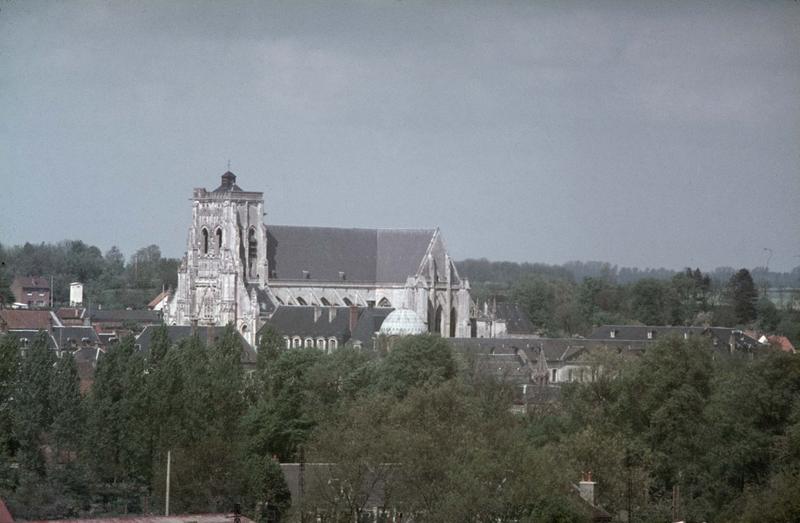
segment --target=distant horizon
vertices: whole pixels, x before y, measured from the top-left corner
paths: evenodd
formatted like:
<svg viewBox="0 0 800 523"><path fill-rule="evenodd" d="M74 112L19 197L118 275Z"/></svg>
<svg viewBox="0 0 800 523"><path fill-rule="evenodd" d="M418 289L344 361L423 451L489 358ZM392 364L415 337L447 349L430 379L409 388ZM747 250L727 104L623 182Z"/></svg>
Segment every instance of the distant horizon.
<svg viewBox="0 0 800 523"><path fill-rule="evenodd" d="M779 270L773 267L757 266L718 265L712 268L685 265L680 267L654 266L639 266L618 264L608 261L587 259L581 260L577 259L551 263L539 260L521 260L495 259L485 256L477 256L479 257L453 258L456 263L471 261L486 261L492 263L512 263L522 265L542 265L554 267L565 267L574 263L607 265L619 271L624 270L637 270L641 272L654 271L662 271L681 272L688 268L694 270L699 268L704 274L712 274L717 271L724 270L731 270L736 271L744 268L752 273L766 271L771 274L782 275L791 275L795 272L800 272L800 264L787 270ZM186 250L177 255L166 254L161 245L153 243L139 246L130 250L124 249L118 245L109 245L105 247L84 240L80 238L65 238L60 240L35 242L31 241L13 244L4 243L0 240L0 245L6 251L10 248L22 248L26 242L34 246L43 244L56 245L62 242L81 241L89 247L97 247L104 256L113 247L117 247L123 255L127 265L138 250L154 245L159 248L162 258L167 258L180 260L185 256ZM284 226L288 224L273 224Z"/></svg>

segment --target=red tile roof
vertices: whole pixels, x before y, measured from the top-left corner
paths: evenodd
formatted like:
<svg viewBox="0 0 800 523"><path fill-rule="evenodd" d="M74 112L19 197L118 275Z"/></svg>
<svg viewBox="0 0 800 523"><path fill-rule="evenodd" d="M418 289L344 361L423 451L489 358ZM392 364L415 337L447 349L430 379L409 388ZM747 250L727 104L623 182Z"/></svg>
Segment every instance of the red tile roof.
<svg viewBox="0 0 800 523"><path fill-rule="evenodd" d="M0 309L0 317L6 324L6 328L11 329L49 330L52 325L58 325L61 323L48 311L44 310L4 309Z"/></svg>
<svg viewBox="0 0 800 523"><path fill-rule="evenodd" d="M0 499L0 523L14 523L14 520L10 513L6 507L2 499Z"/></svg>
<svg viewBox="0 0 800 523"><path fill-rule="evenodd" d="M767 338L770 344L777 346L784 352L795 353L796 351L794 346L786 336L782 336L772 335Z"/></svg>
<svg viewBox="0 0 800 523"><path fill-rule="evenodd" d="M152 309L160 303L169 293L168 291L164 291L159 294L148 304L148 309Z"/></svg>
<svg viewBox="0 0 800 523"><path fill-rule="evenodd" d="M50 283L49 279L44 277L28 276L16 276L12 284L13 285L18 285L24 288L43 288L50 289Z"/></svg>

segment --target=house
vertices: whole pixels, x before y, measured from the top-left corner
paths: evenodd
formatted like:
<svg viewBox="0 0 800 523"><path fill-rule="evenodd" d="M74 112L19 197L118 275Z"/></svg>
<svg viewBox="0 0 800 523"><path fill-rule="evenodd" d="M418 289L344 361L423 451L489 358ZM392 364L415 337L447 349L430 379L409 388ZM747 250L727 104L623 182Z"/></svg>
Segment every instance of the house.
<svg viewBox="0 0 800 523"><path fill-rule="evenodd" d="M42 330L50 332L53 326L63 326L60 319L51 311L41 310L7 309L0 309L0 331L7 330L30 330L37 331Z"/></svg>
<svg viewBox="0 0 800 523"><path fill-rule="evenodd" d="M485 338L490 337L530 337L536 335L536 329L520 305L516 303L498 300L494 298L484 302L482 306L478 306L478 312L474 314L474 330L473 337Z"/></svg>
<svg viewBox="0 0 800 523"><path fill-rule="evenodd" d="M113 337L120 338L127 334L135 334L141 331L142 328L149 325L159 325L162 321L162 315L160 311L150 310L112 309L93 308L88 310L84 316L86 322L94 327L98 334L112 335Z"/></svg>
<svg viewBox="0 0 800 523"><path fill-rule="evenodd" d="M710 338L714 347L721 349L728 349L730 353L735 351L750 352L757 351L760 347L758 340L751 337L741 330L724 327L657 326L637 325L604 325L594 329L588 337L592 339L611 340L622 340L634 342L652 342L665 337L678 336L687 339L691 336L704 336Z"/></svg>
<svg viewBox="0 0 800 523"><path fill-rule="evenodd" d="M147 306L149 310L161 311L168 302L169 301L170 293L168 290L164 290L150 301Z"/></svg>
<svg viewBox="0 0 800 523"><path fill-rule="evenodd" d="M10 289L14 296L16 303L25 305L29 308L42 308L49 307L51 303L51 289L50 282L47 278L36 276L16 276L12 282Z"/></svg>

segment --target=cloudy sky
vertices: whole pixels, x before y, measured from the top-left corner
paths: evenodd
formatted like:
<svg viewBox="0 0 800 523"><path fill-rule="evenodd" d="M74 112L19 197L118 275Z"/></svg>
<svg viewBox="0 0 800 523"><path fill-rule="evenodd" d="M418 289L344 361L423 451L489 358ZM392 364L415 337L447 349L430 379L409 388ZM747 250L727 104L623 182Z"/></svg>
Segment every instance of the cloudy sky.
<svg viewBox="0 0 800 523"><path fill-rule="evenodd" d="M128 255L141 246L157 243L165 255L178 256L185 250L192 187L216 187L229 159L243 189L265 192L267 223L373 227L440 227L453 257L559 263L571 260L601 260L628 266L764 266L767 247L774 251L769 268L785 270L800 264L800 2L589 2L296 2L34 1L0 1L0 240L4 245L78 238L104 249L116 244Z"/></svg>

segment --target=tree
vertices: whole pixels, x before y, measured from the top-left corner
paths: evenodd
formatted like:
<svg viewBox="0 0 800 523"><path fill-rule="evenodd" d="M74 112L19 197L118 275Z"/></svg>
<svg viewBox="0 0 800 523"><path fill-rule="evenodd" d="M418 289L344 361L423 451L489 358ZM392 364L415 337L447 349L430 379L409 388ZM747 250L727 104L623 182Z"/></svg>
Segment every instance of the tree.
<svg viewBox="0 0 800 523"><path fill-rule="evenodd" d="M51 407L50 387L53 377L53 368L55 358L48 346L47 334L41 331L36 337L21 362L17 376L14 401L14 437L19 446L19 461L24 468L39 475L44 475L45 460L42 452L45 441L44 437L51 424L53 417L53 411Z"/></svg>
<svg viewBox="0 0 800 523"><path fill-rule="evenodd" d="M427 385L432 386L437 385L454 377L457 369L455 360L450 346L444 339L437 336L426 335L404 337L398 342L383 361L379 369L378 385L381 390L397 397L403 397L413 388Z"/></svg>
<svg viewBox="0 0 800 523"><path fill-rule="evenodd" d="M728 283L728 290L737 320L739 324L747 324L756 319L756 310L757 290L750 274L748 270L743 268L734 274L730 279Z"/></svg>
<svg viewBox="0 0 800 523"><path fill-rule="evenodd" d="M633 317L644 324L651 325L661 325L665 323L667 298L664 284L657 280L650 278L638 280L631 289L632 296L632 300L631 304Z"/></svg>
<svg viewBox="0 0 800 523"><path fill-rule="evenodd" d="M64 354L56 363L50 388L50 403L53 414L53 423L50 433L53 449L58 459L68 459L68 456L61 456L62 453L76 452L79 447L83 422L80 388L80 380L75 362L71 354Z"/></svg>

